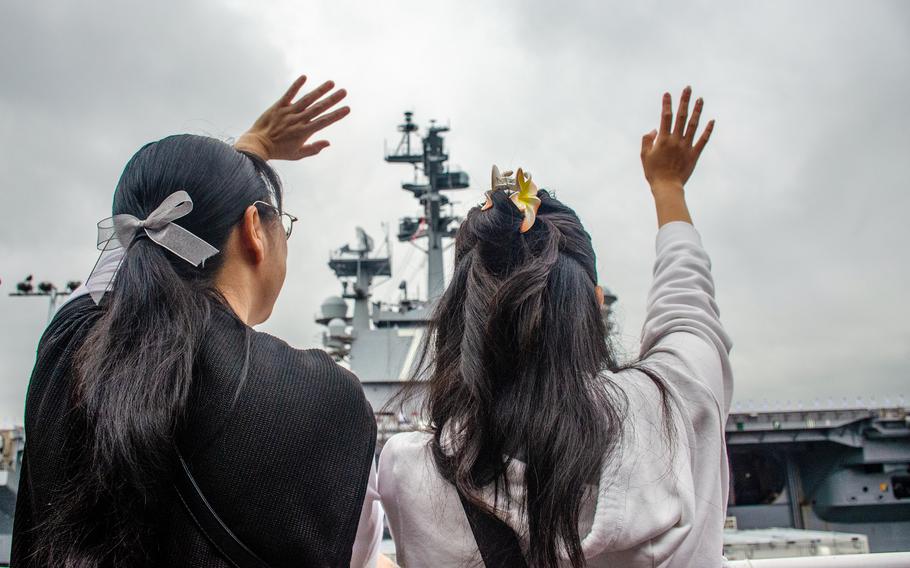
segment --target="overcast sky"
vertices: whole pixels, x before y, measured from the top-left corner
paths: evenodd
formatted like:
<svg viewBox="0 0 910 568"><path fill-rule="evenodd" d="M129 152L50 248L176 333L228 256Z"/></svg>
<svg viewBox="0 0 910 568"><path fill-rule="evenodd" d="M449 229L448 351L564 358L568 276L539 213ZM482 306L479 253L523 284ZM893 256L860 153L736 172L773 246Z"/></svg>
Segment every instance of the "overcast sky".
<svg viewBox="0 0 910 568"><path fill-rule="evenodd" d="M287 186L286 208L301 218L290 244L288 279L274 315L262 328L300 347L320 346L320 329L312 320L322 300L340 289L326 264L328 252L352 238L357 224L381 240L381 225L418 210L398 184L411 175L407 168L382 162L383 140L395 144L402 110L412 110L421 125L433 118L452 124L447 140L453 165L470 172L473 188L452 195L461 212L482 198L491 165L522 166L576 209L594 238L601 280L618 295L617 314L626 351L634 355L651 271L655 217L638 158L641 135L657 125L660 93L690 85L706 102L706 117L718 119L714 135L686 190L693 216L713 261L722 316L735 342L733 354L737 401L882 398L910 394L910 307L910 254L910 140L906 118L910 91L910 6L902 2L693 2L668 8L655 2L364 2L230 2L5 2L0 10L0 184L0 420L20 423L24 394L48 308L45 299L7 297L26 274L58 283L85 278L95 260L94 223L109 214L112 191L126 161L142 144L180 131L234 138L302 72L317 82L330 78L348 89L352 115L326 133L333 145L314 160L277 164ZM399 278L421 279L419 255L404 246L394 248L395 281L377 289L378 299L394 299Z"/></svg>

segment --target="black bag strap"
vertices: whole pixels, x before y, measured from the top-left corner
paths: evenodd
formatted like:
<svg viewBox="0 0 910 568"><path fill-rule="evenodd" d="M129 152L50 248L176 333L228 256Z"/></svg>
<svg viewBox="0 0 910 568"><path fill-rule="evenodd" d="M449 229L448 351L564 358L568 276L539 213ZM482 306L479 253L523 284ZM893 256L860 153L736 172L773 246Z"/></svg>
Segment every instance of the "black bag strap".
<svg viewBox="0 0 910 568"><path fill-rule="evenodd" d="M208 502L192 475L187 464L179 450L175 448L178 461L178 470L175 485L178 495L186 510L199 529L224 558L235 568L269 568L269 565L260 558L251 550L227 527Z"/></svg>
<svg viewBox="0 0 910 568"><path fill-rule="evenodd" d="M489 514L471 502L462 492L458 491L460 499L486 568L527 568L527 563L523 555L516 533L503 521L496 517Z"/></svg>

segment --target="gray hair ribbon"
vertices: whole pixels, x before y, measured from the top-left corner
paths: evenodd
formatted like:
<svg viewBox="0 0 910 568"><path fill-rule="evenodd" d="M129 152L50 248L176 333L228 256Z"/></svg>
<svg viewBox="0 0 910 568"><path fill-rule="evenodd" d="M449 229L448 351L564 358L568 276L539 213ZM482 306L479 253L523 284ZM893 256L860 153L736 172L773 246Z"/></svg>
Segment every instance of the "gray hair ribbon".
<svg viewBox="0 0 910 568"><path fill-rule="evenodd" d="M179 190L171 194L144 220L129 214L119 214L102 220L98 224L97 249L103 251L110 251L119 248L128 248L141 230L151 240L194 266L198 266L220 251L186 229L172 222L189 214L193 208L192 199L186 191ZM93 300L99 302L104 293L92 293Z"/></svg>

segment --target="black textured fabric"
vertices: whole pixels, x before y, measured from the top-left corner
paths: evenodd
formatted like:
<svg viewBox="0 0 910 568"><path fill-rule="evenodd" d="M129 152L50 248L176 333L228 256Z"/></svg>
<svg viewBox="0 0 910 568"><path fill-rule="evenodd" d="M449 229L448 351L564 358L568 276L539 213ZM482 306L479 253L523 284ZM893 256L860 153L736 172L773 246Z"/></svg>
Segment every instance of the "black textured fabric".
<svg viewBox="0 0 910 568"><path fill-rule="evenodd" d="M296 350L273 336L251 330L220 304L198 355L191 399L178 443L196 479L213 508L236 535L272 567L348 566L373 456L377 429L372 411L355 376L339 366L322 350ZM63 306L42 337L26 401L26 442L13 535L12 566L31 567L28 557L32 551L31 531L46 515L50 497L65 483L65 456L74 449L65 447L75 423L67 417L72 405L72 357L102 311L86 296ZM201 534L173 492L165 497L167 514L160 519L160 556L149 561L153 566L229 567ZM249 344L249 371L244 382L242 378Z"/></svg>

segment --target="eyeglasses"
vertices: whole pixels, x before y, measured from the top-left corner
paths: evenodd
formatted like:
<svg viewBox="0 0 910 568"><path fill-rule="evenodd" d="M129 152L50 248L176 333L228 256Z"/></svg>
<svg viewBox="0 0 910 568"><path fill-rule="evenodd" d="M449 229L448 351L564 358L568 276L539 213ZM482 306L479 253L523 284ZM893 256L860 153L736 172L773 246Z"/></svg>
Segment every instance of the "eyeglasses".
<svg viewBox="0 0 910 568"><path fill-rule="evenodd" d="M298 219L297 217L289 213L281 211L279 208L269 203L262 201L255 201L253 205L259 205L267 207L275 211L279 216L281 220L281 223L287 238L289 239L292 233L293 225Z"/></svg>

